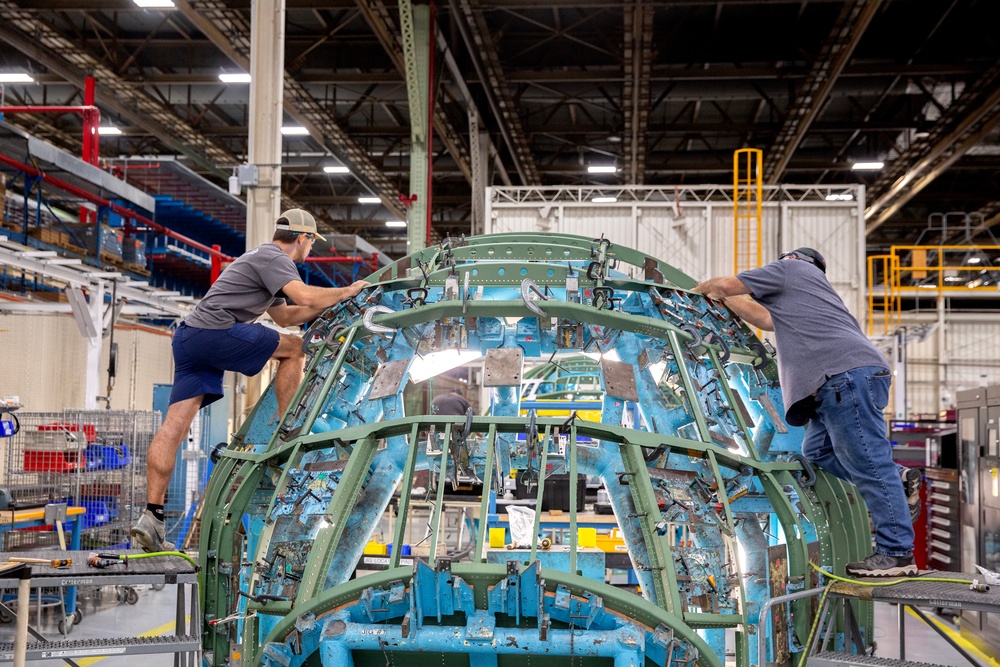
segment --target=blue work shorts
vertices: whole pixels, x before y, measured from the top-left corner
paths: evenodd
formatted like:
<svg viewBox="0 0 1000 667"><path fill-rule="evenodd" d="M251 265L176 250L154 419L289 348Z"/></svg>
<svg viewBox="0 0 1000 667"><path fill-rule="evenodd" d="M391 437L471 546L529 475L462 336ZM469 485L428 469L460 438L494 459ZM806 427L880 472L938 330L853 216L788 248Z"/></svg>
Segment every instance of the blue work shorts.
<svg viewBox="0 0 1000 667"><path fill-rule="evenodd" d="M278 347L280 339L279 333L260 324L235 323L231 328L217 330L192 327L182 323L173 335L172 347L175 366L173 387L170 398L170 404L198 396L203 395L202 408L223 397L223 377L225 371L235 371L251 377L259 373Z"/></svg>

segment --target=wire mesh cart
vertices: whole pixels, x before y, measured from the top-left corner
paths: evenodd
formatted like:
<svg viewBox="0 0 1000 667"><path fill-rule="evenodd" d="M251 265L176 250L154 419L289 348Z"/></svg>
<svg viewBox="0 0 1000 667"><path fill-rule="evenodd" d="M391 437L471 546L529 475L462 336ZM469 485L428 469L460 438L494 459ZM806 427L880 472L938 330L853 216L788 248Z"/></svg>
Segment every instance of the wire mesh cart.
<svg viewBox="0 0 1000 667"><path fill-rule="evenodd" d="M79 541L74 546L81 549L102 550L121 550L130 548L130 529L145 507L146 482L145 473L149 445L159 425L159 414L154 412L109 410L66 410L59 412L20 413L20 429L7 449L5 481L17 509L60 503L85 510L79 520ZM35 551L67 548L58 532L46 525L4 532L0 546L4 551ZM41 596L43 601L65 603L66 631L83 618L76 608L76 589L65 592L58 588ZM127 593L119 598L126 602L136 597Z"/></svg>

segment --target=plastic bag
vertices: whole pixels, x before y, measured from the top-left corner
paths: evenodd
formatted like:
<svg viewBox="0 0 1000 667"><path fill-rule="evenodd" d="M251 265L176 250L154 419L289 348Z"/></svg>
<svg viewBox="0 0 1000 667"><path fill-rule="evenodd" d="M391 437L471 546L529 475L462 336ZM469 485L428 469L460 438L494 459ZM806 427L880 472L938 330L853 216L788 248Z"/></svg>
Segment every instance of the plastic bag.
<svg viewBox="0 0 1000 667"><path fill-rule="evenodd" d="M535 516L535 509L514 505L510 505L506 508L509 519L509 526L512 542L514 548L526 548L530 547Z"/></svg>

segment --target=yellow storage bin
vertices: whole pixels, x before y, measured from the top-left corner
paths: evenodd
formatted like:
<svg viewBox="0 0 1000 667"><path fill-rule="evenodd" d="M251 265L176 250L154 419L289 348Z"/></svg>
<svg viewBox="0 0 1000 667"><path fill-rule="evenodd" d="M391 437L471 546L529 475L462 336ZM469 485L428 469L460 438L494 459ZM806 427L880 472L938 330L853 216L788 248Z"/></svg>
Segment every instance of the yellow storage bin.
<svg viewBox="0 0 1000 667"><path fill-rule="evenodd" d="M505 540L506 528L489 528L489 546L492 548L503 548L505 545Z"/></svg>
<svg viewBox="0 0 1000 667"><path fill-rule="evenodd" d="M592 548L596 547L597 541L597 528L579 528L577 535L578 546L582 548Z"/></svg>

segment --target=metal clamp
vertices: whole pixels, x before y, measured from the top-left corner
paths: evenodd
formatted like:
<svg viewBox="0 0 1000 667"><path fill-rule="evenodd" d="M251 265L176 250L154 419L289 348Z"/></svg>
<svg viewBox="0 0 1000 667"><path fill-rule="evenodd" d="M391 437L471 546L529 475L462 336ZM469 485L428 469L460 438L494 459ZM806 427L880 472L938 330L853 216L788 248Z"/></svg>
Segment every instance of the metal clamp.
<svg viewBox="0 0 1000 667"><path fill-rule="evenodd" d="M529 278L525 278L520 285L521 297L527 308L540 317L548 317L547 313L535 304L533 299L530 298L530 293L534 293L543 301L547 300L546 295L540 290L535 282Z"/></svg>
<svg viewBox="0 0 1000 667"><path fill-rule="evenodd" d="M363 318L363 326L369 331L376 333L395 333L395 328L374 324L373 319L376 314L381 313L392 313L395 311L385 306L379 305L368 308L365 312Z"/></svg>
<svg viewBox="0 0 1000 667"><path fill-rule="evenodd" d="M814 486L818 477L812 464L803 454L796 453L789 456L789 461L794 462L798 462L802 466L802 470L799 475L799 483L802 487L807 488Z"/></svg>

